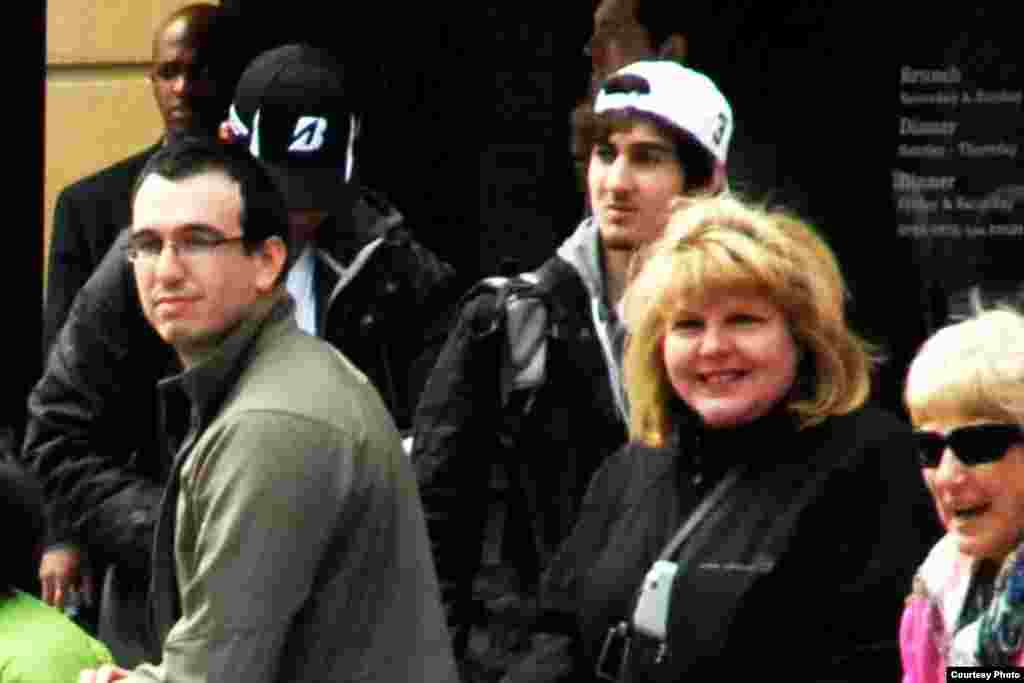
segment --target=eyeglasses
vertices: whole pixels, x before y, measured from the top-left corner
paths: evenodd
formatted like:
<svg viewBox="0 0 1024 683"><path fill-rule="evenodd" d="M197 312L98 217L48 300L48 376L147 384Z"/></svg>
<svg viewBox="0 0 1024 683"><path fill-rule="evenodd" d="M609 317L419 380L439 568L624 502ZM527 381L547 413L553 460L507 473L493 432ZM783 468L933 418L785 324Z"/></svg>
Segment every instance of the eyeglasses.
<svg viewBox="0 0 1024 683"><path fill-rule="evenodd" d="M915 431L914 435L919 462L922 467L933 468L939 466L944 450L949 446L959 461L968 466L990 463L1000 460L1011 446L1018 442L1024 441L1024 428L1014 424L981 424L954 429L945 435L929 431Z"/></svg>
<svg viewBox="0 0 1024 683"><path fill-rule="evenodd" d="M123 251L127 260L135 265L152 265L158 260L165 246L169 246L176 257L187 261L201 258L211 253L218 247L225 244L244 241L244 236L228 238L215 233L205 232L192 232L177 240L171 241L149 235L143 235L133 236L123 247Z"/></svg>

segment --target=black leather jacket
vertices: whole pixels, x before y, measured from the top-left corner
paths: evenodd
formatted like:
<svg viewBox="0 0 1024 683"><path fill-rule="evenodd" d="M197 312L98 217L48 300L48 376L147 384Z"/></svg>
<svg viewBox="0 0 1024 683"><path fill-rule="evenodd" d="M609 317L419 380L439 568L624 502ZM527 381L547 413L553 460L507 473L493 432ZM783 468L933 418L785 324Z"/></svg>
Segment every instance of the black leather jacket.
<svg viewBox="0 0 1024 683"><path fill-rule="evenodd" d="M163 441L156 401L156 381L178 365L173 353L148 325L139 306L132 270L121 254L122 234L79 294L49 356L44 374L28 398L29 420L21 456L43 480L50 505L49 545L68 543L87 548L97 564L111 561L148 566L154 515L171 460ZM445 338L448 316L457 296L453 269L411 238L398 212L375 195L365 192L352 213L359 233L379 242L359 268L341 269L346 278L340 287L338 264L349 263L331 239L335 232L323 225L318 238L318 257L314 280L318 298L322 336L344 352L377 386L400 427L407 428L422 385Z"/></svg>

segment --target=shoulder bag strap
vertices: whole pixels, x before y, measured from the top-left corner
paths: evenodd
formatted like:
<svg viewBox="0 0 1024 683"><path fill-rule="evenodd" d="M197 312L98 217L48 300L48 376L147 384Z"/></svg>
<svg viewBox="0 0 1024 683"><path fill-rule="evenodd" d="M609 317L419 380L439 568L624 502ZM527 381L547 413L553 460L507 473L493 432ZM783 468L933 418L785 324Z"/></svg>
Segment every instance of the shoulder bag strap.
<svg viewBox="0 0 1024 683"><path fill-rule="evenodd" d="M629 660L634 626L632 622L644 587L643 581L634 596L629 619L609 628L602 646L594 672L600 680L618 683L625 680L624 676ZM734 487L746 469L743 464L731 469L707 496L700 503L687 518L659 554L658 561L667 561L692 534L708 515Z"/></svg>
<svg viewBox="0 0 1024 683"><path fill-rule="evenodd" d="M740 465L730 470L716 486L701 502L665 546L659 555L658 560L668 560L674 555L681 545L693 532L707 516L710 511L720 502L735 485L745 470L745 466Z"/></svg>

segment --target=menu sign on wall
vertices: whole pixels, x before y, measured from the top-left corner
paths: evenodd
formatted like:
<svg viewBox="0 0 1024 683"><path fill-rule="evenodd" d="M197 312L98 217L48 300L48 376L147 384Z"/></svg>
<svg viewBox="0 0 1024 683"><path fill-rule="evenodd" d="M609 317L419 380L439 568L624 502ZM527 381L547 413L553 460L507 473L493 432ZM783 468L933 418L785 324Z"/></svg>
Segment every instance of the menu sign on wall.
<svg viewBox="0 0 1024 683"><path fill-rule="evenodd" d="M1017 129L1024 93L1003 83L979 83L978 74L966 74L961 67L924 68L901 64L899 71L900 114L898 121L897 163L892 175L899 235L909 237L945 237L972 239L983 237L1024 236L1024 225L1013 218L1019 200L1014 192L999 191L1019 180L1006 175L1006 169L1015 168L1020 154Z"/></svg>

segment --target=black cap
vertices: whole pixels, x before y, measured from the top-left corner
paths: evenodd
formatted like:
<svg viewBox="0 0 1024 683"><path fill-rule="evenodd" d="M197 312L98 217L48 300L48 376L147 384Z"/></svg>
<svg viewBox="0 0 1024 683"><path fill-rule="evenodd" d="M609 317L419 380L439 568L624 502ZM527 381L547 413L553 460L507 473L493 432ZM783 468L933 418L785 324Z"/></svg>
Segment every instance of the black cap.
<svg viewBox="0 0 1024 683"><path fill-rule="evenodd" d="M264 163L282 191L289 209L308 209L331 210L341 194L342 186L350 179L354 160L353 148L358 126L341 66L327 51L305 45L285 45L260 54L244 71L239 81L231 108L229 121L236 134L247 138L250 152Z"/></svg>

